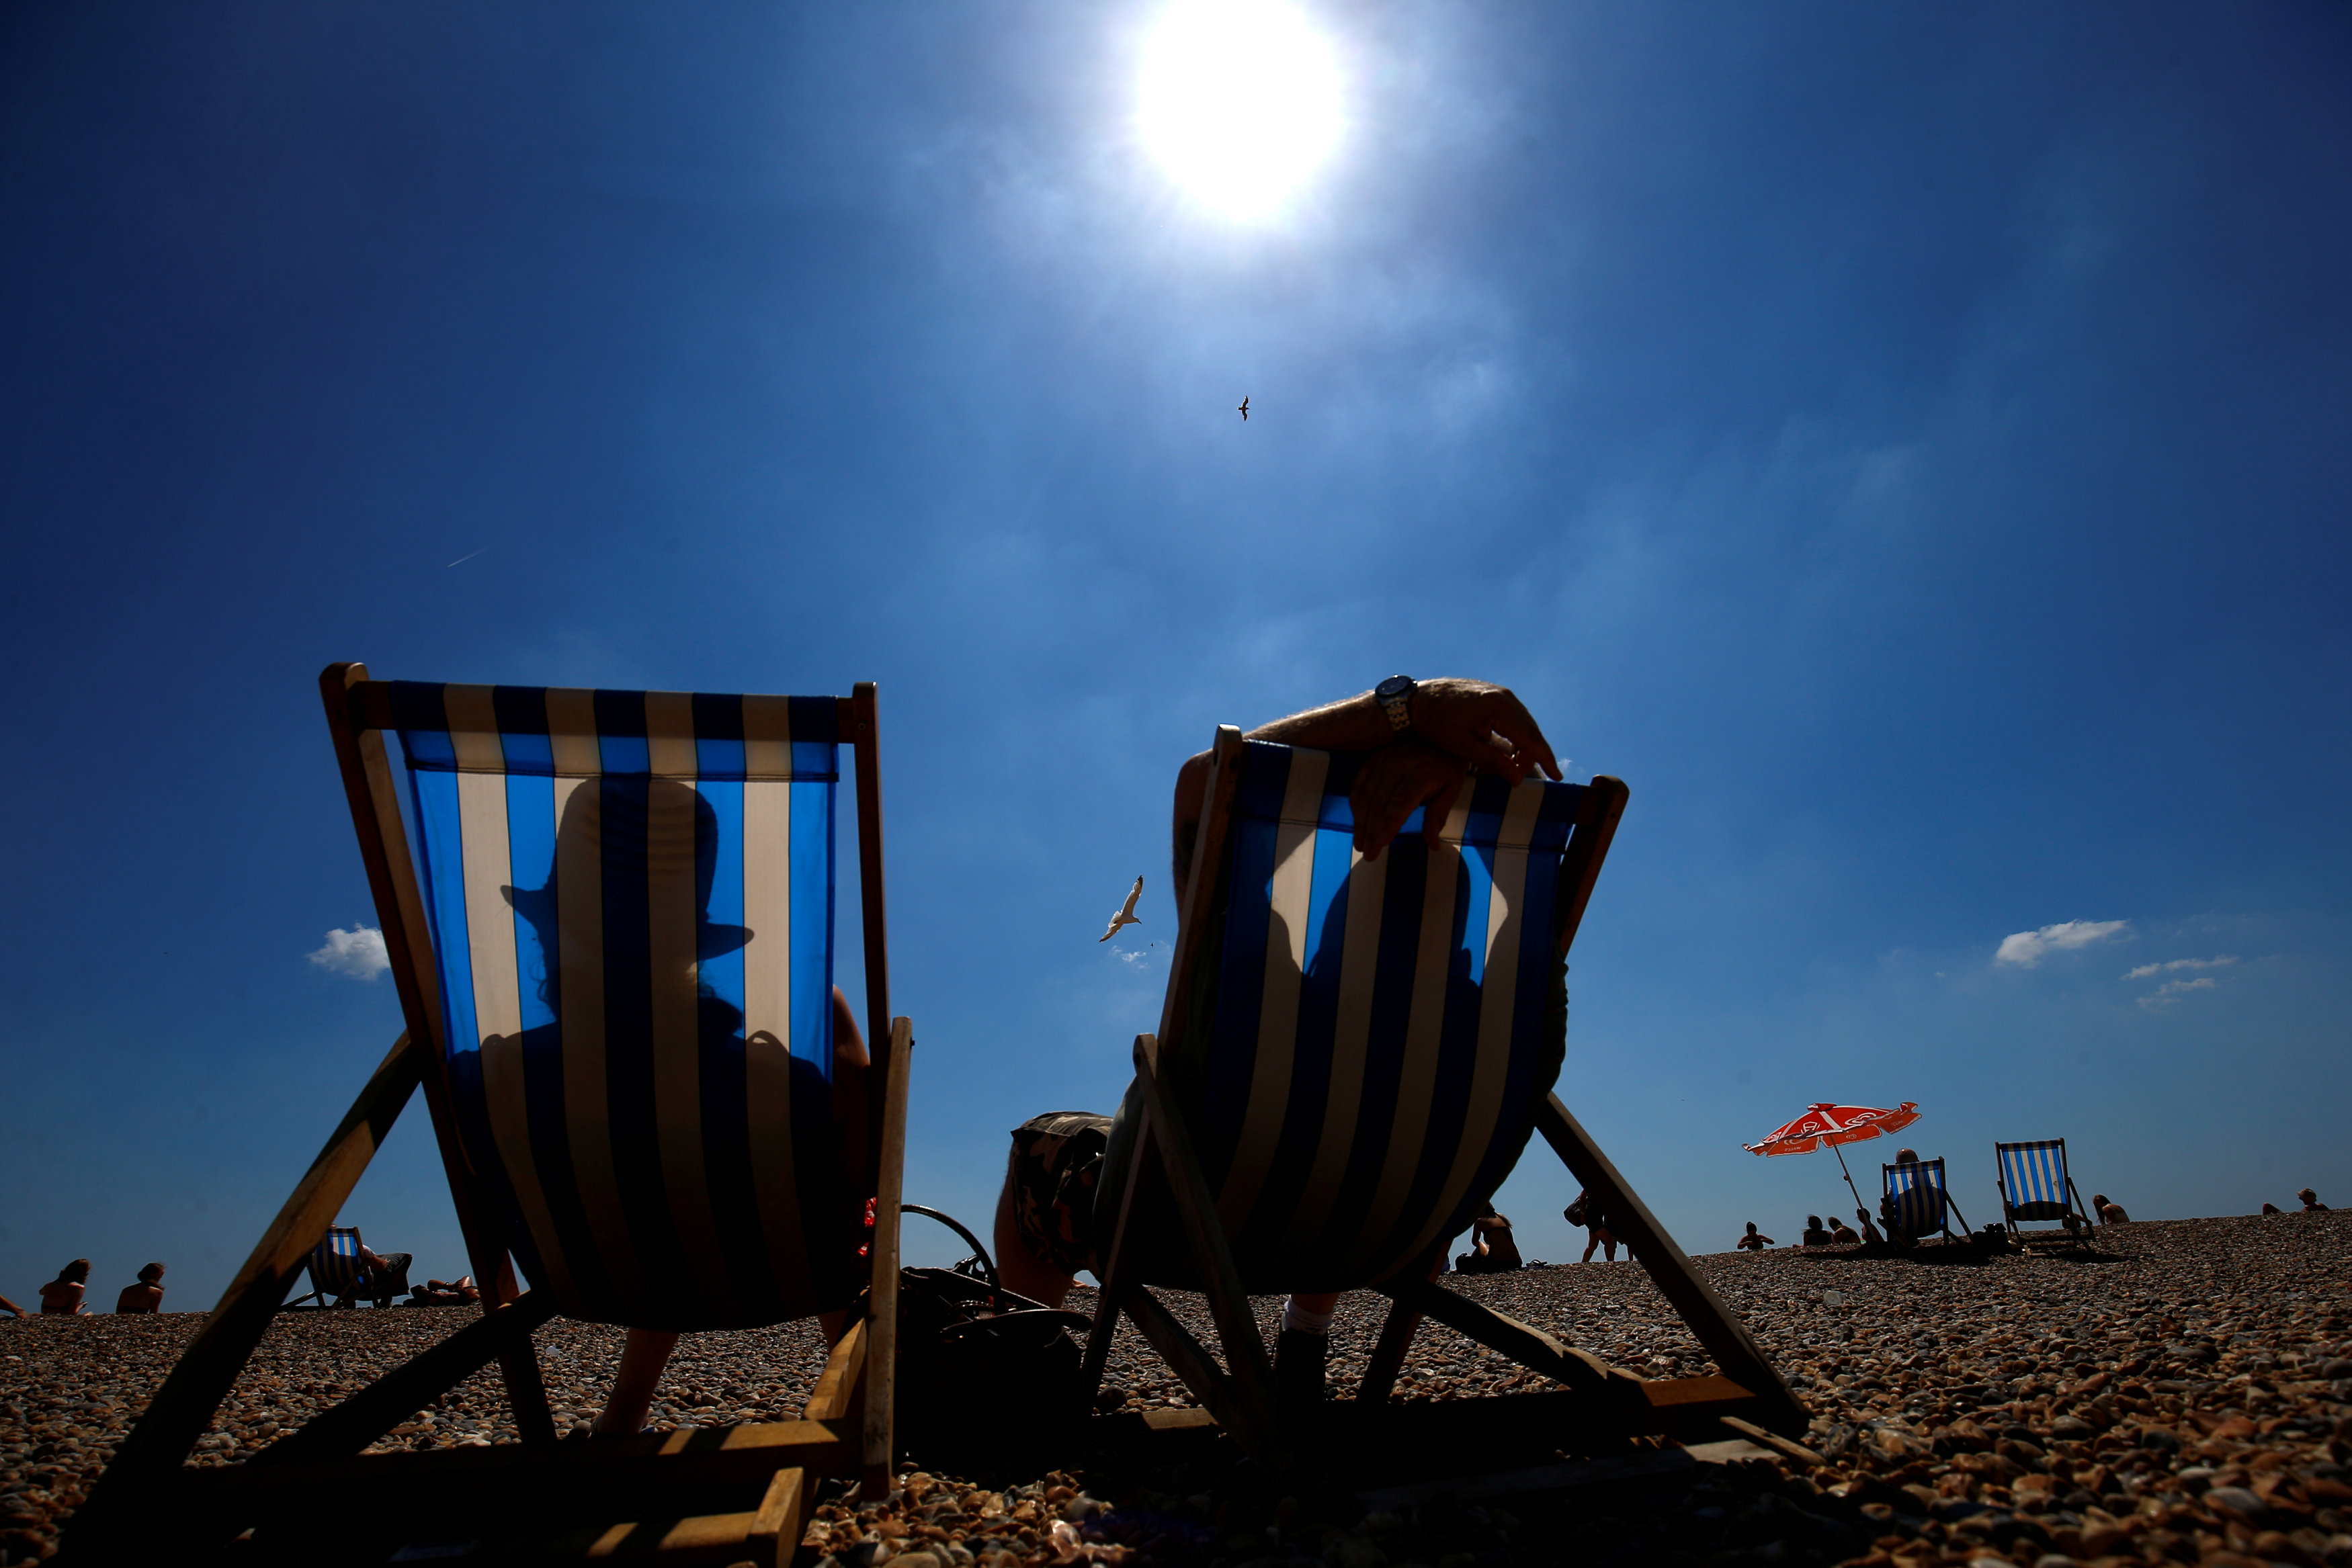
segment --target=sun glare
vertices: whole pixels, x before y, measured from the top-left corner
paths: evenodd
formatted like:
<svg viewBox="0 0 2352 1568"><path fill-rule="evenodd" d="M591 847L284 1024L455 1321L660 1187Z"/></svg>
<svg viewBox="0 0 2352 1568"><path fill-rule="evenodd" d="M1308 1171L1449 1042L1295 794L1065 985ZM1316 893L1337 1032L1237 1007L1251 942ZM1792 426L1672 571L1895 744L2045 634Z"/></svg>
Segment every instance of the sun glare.
<svg viewBox="0 0 2352 1568"><path fill-rule="evenodd" d="M1329 155L1342 130L1340 76L1331 46L1297 12L1274 0L1177 0L1159 22L1149 41L1139 90L1142 140L1179 184L1197 202L1228 218L1244 221L1271 216Z"/></svg>

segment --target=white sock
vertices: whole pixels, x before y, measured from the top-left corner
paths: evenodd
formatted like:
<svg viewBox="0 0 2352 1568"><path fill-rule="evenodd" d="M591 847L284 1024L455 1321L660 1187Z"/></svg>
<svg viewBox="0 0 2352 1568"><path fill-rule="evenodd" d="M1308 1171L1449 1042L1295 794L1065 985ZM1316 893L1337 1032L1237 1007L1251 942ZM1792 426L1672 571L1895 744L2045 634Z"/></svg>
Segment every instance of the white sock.
<svg viewBox="0 0 2352 1568"><path fill-rule="evenodd" d="M1333 1311L1311 1312L1301 1309L1295 1295L1286 1301L1282 1326L1284 1332L1297 1332L1325 1336L1334 1315Z"/></svg>

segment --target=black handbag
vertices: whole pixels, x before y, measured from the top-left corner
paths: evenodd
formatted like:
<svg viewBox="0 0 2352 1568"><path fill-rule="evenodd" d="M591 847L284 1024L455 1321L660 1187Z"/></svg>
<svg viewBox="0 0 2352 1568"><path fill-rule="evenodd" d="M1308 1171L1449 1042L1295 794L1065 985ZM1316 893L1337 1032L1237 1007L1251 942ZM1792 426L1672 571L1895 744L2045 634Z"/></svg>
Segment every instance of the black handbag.
<svg viewBox="0 0 2352 1568"><path fill-rule="evenodd" d="M950 1227L973 1249L973 1256L950 1269L903 1268L899 1282L895 1422L901 1448L912 1459L975 1479L996 1474L1038 1474L1037 1467L1066 1456L1085 1414L1081 1346L1069 1331L1084 1334L1092 1325L1082 1314L1055 1310L1003 1288L987 1250L973 1233L949 1215L921 1205L904 1204L901 1211L924 1216Z"/></svg>

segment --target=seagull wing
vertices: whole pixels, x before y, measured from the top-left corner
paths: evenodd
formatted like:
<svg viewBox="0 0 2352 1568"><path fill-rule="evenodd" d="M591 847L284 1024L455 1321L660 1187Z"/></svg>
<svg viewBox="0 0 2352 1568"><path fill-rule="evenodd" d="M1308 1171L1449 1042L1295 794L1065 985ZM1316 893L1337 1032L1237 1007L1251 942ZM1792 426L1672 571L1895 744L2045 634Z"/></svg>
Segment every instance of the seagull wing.
<svg viewBox="0 0 2352 1568"><path fill-rule="evenodd" d="M1123 906L1119 913L1119 917L1123 920L1132 920L1137 918L1134 914L1135 909L1143 887L1144 878L1139 875L1126 899Z"/></svg>

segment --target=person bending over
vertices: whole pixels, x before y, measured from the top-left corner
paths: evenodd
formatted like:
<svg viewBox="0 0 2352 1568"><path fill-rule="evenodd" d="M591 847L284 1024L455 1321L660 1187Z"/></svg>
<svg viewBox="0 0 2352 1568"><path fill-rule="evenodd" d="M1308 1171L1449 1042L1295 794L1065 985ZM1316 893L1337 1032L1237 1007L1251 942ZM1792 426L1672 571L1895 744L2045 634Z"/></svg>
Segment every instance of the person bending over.
<svg viewBox="0 0 2352 1568"><path fill-rule="evenodd" d="M160 1312L164 1288L161 1282L166 1267L160 1261L148 1264L139 1271L136 1281L120 1291L115 1313L155 1313Z"/></svg>
<svg viewBox="0 0 2352 1568"><path fill-rule="evenodd" d="M1588 1241L1580 1261L1589 1262L1595 1249L1603 1249L1605 1260L1613 1262L1618 1241L1610 1228L1609 1218L1590 1197L1589 1190L1580 1190L1577 1199L1562 1212L1570 1224L1588 1228Z"/></svg>
<svg viewBox="0 0 2352 1568"><path fill-rule="evenodd" d="M1735 1244L1737 1249L1746 1250L1762 1250L1775 1245L1774 1239L1760 1235L1755 1222L1747 1222L1744 1235Z"/></svg>
<svg viewBox="0 0 2352 1568"><path fill-rule="evenodd" d="M78 1259L68 1264L56 1280L40 1287L41 1313L51 1315L73 1315L89 1312L84 1301L87 1281L92 1264L88 1259Z"/></svg>
<svg viewBox="0 0 2352 1568"><path fill-rule="evenodd" d="M1483 768L1517 784L1537 771L1559 779L1559 762L1531 716L1508 689L1480 681L1449 678L1406 684L1402 727L1376 692L1362 693L1249 731L1249 738L1314 749L1367 754L1349 792L1357 847L1368 861L1379 857L1415 810L1427 805L1425 834L1434 841L1453 802L1473 771ZM994 1219L995 1249L1003 1284L1025 1296L1059 1308L1081 1270L1100 1273L1097 1244L1108 1239L1141 1116L1140 1090L1131 1084L1116 1116L1069 1111L1044 1113L1013 1129L1006 1176ZM1335 1293L1299 1293L1288 1298L1276 1349L1276 1378L1285 1405L1294 1408L1321 1400ZM1210 753L1187 759L1177 776L1172 813L1172 881L1180 904L1206 800ZM1564 1040L1564 978L1553 998ZM1538 1100L1551 1086L1548 1076L1529 1091Z"/></svg>
<svg viewBox="0 0 2352 1568"><path fill-rule="evenodd" d="M868 1177L871 1142L868 1115L868 1054L845 993L836 986L833 991L834 1035L833 1112L846 1192L861 1193ZM592 1427L593 1433L629 1435L644 1429L661 1375L681 1335L675 1331L630 1328L627 1333L613 1388L603 1410ZM836 1342L848 1324L849 1308L819 1314L828 1344Z"/></svg>
<svg viewBox="0 0 2352 1568"><path fill-rule="evenodd" d="M1513 1271L1524 1267L1523 1259L1513 1239L1510 1220L1497 1213L1492 1211L1474 1219L1472 1230L1473 1250L1456 1260L1456 1272L1471 1274Z"/></svg>

